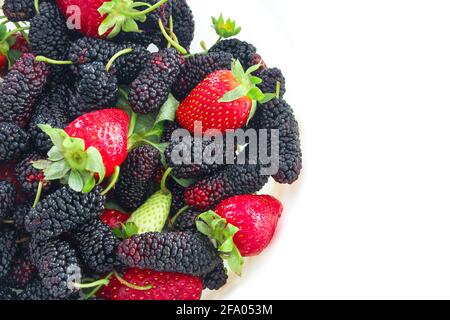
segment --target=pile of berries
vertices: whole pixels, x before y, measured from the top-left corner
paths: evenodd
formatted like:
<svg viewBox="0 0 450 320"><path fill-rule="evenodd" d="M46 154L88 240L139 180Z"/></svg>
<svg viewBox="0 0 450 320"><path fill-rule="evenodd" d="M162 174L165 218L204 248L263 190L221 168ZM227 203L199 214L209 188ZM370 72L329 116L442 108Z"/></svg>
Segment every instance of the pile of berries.
<svg viewBox="0 0 450 320"><path fill-rule="evenodd" d="M217 290L226 285L229 272L242 274L244 258L260 254L271 242L283 209L282 204L272 196L256 194L273 178L277 183L292 184L298 179L302 168L299 128L293 110L283 98L286 91L285 79L280 69L267 67L254 45L234 38L241 30L231 19L213 18L213 25L220 39L210 48L202 41L203 53L190 53L195 27L193 14L186 0L91 0L5 0L0 30L0 300L61 300L84 299L127 300L195 300L201 298L204 289ZM279 151L279 169L269 177L261 172L269 165L259 160L251 161L252 152L245 146L228 147L217 143L228 134L244 129L268 130L269 145ZM178 149L188 161L211 152L217 161L177 162L172 155ZM78 28L70 28L72 6L79 7ZM182 139L176 135L180 128L185 134Z"/></svg>

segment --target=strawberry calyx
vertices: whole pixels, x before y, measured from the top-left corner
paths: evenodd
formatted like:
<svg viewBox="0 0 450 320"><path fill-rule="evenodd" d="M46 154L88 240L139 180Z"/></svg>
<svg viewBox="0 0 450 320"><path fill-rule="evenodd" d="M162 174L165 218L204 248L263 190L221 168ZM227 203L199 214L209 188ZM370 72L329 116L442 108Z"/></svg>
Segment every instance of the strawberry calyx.
<svg viewBox="0 0 450 320"><path fill-rule="evenodd" d="M102 36L108 33L108 38L112 38L118 35L121 31L128 32L142 32L139 27L136 21L143 23L147 20L147 14L155 10L168 1L169 0L162 0L153 5L143 2L135 2L132 0L113 0L102 4L98 11L101 15L105 17L98 30L99 35ZM140 12L137 7L147 6L148 8Z"/></svg>
<svg viewBox="0 0 450 320"><path fill-rule="evenodd" d="M90 192L93 188L104 180L106 172L102 157L97 148L93 147L86 148L84 140L82 139L70 137L64 130L41 124L37 126L49 136L54 145L48 153L48 159L33 162L33 167L39 170L43 170L46 181L58 180L64 184L68 184L73 191L86 193ZM115 177L118 173L116 168Z"/></svg>
<svg viewBox="0 0 450 320"><path fill-rule="evenodd" d="M246 71L244 69L240 61L235 59L232 64L232 73L239 84L236 88L226 93L219 101L221 103L227 103L235 101L245 97L251 98L252 102L252 108L250 114L248 118L247 123L252 119L256 111L257 105L259 103L263 104L268 102L276 97L276 93L264 93L256 86L262 83L262 79L258 77L252 75L252 73L256 71L260 68L260 64L255 65L251 67Z"/></svg>
<svg viewBox="0 0 450 320"><path fill-rule="evenodd" d="M222 13L219 18L212 17L213 28L214 28L217 34L220 38L220 39L225 38L225 39L230 38L237 35L241 32L242 28L240 27L236 27L236 22L231 20L229 17L226 21L224 18Z"/></svg>
<svg viewBox="0 0 450 320"><path fill-rule="evenodd" d="M233 239L234 235L241 229L227 222L228 221L212 211L208 211L198 216L196 223L198 231L205 235L216 242L218 251L221 253L221 257L228 262L230 269L238 275L241 276L244 262L243 258Z"/></svg>

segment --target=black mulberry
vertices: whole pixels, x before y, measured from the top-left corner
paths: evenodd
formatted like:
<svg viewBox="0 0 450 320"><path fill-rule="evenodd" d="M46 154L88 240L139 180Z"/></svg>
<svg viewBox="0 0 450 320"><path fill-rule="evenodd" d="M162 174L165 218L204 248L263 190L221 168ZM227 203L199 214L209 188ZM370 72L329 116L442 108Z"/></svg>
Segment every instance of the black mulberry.
<svg viewBox="0 0 450 320"><path fill-rule="evenodd" d="M228 278L227 270L222 261L222 264L216 267L213 271L202 278L203 286L204 289L217 290L221 289L227 282Z"/></svg>
<svg viewBox="0 0 450 320"><path fill-rule="evenodd" d="M261 169L260 165L240 165L236 164L229 166L224 170L198 181L193 185L187 188L185 195L185 200L188 205L202 211L212 209L223 200L236 195L247 194L251 194L260 191L268 181L269 177L261 174Z"/></svg>
<svg viewBox="0 0 450 320"><path fill-rule="evenodd" d="M15 257L18 250L17 237L17 233L14 231L3 231L0 235L0 279L6 276L10 271L12 267L12 263Z"/></svg>
<svg viewBox="0 0 450 320"><path fill-rule="evenodd" d="M34 0L5 0L2 8L4 13L8 20L13 22L24 21L30 20L35 14Z"/></svg>
<svg viewBox="0 0 450 320"><path fill-rule="evenodd" d="M178 79L174 84L172 89L175 97L180 101L184 100L195 87L209 75L214 72L220 70L230 70L233 59L231 54L223 52L212 52L207 54L196 54L187 59L185 64L181 69Z"/></svg>
<svg viewBox="0 0 450 320"><path fill-rule="evenodd" d="M54 185L54 183L50 181L46 181L45 177L44 172L33 167L33 162L44 159L40 154L36 153L31 153L18 163L16 167L16 177L22 188L30 197L35 196L38 189L40 183L42 183L43 192L49 191Z"/></svg>
<svg viewBox="0 0 450 320"><path fill-rule="evenodd" d="M159 111L168 98L172 84L175 82L180 71L180 68L184 61L180 55L174 48L169 49L165 49L153 54L150 60L146 65L144 70L138 76L131 86L129 97L130 104L134 112L142 114L146 114Z"/></svg>
<svg viewBox="0 0 450 320"><path fill-rule="evenodd" d="M161 164L160 159L160 152L152 146L146 145L137 148L130 152L122 168L121 174L116 189L117 201L127 212L132 212L142 205L148 198L152 191L152 181L156 174Z"/></svg>
<svg viewBox="0 0 450 320"><path fill-rule="evenodd" d="M0 122L0 162L6 162L15 159L21 155L28 147L29 143L29 135L17 125L13 123Z"/></svg>
<svg viewBox="0 0 450 320"><path fill-rule="evenodd" d="M65 85L58 85L47 91L43 94L36 105L29 127L29 133L36 150L43 154L45 154L54 146L49 136L44 133L38 126L40 124L47 124L54 128L64 129L68 123L69 120L66 113L66 109L69 101L68 97L72 94L71 89Z"/></svg>
<svg viewBox="0 0 450 320"><path fill-rule="evenodd" d="M5 217L10 213L13 208L16 196L16 192L14 187L10 182L4 181L0 181L0 219L4 218Z"/></svg>
<svg viewBox="0 0 450 320"><path fill-rule="evenodd" d="M172 229L178 231L191 231L193 232L197 230L196 223L197 218L202 212L192 209L188 209L188 210L184 212L178 217L176 219L174 223Z"/></svg>
<svg viewBox="0 0 450 320"><path fill-rule="evenodd" d="M15 63L9 73L5 76L3 81L0 85L0 108L2 111L0 115L0 122L12 122L17 124L23 128L26 128L32 115L33 106L43 89L48 77L48 68L46 64L42 62L36 62L35 57L31 54L23 54L19 60Z"/></svg>
<svg viewBox="0 0 450 320"><path fill-rule="evenodd" d="M16 293L11 289L6 287L2 287L0 284L0 301L10 301L18 299Z"/></svg>
<svg viewBox="0 0 450 320"><path fill-rule="evenodd" d="M117 79L114 74L108 72L104 64L100 62L93 62L80 66L80 71L79 80L76 86L74 95L71 96L69 103L69 115L71 119L78 117L86 113L107 108L114 105L118 97L118 88Z"/></svg>
<svg viewBox="0 0 450 320"><path fill-rule="evenodd" d="M116 256L116 251L120 241L112 232L111 228L103 223L98 218L86 223L86 224L73 235L82 260L89 271L99 274L111 272L116 267L120 265L117 261Z"/></svg>
<svg viewBox="0 0 450 320"><path fill-rule="evenodd" d="M248 69L252 66L262 62L261 57L257 53L257 49L253 45L241 40L233 38L234 39L229 39L223 40L213 46L208 52L226 52L233 55L234 58L239 60L244 68L244 69Z"/></svg>
<svg viewBox="0 0 450 320"><path fill-rule="evenodd" d="M72 45L69 51L69 59L75 64L72 67L76 74L79 74L79 66L88 63L95 62L93 61L101 62L106 65L115 54L127 48L132 48L133 51L120 57L114 61L113 65L119 84L123 84L128 85L136 78L150 58L151 53L146 50L146 46L137 45L130 42L117 43L102 39L84 37L75 41Z"/></svg>
<svg viewBox="0 0 450 320"><path fill-rule="evenodd" d="M300 174L302 167L302 155L300 141L299 126L292 109L284 100L278 99L274 99L266 104L259 105L255 117L249 125L256 129L272 129L279 130L279 172L272 176L278 183L291 184L297 180ZM269 133L269 151L274 147L270 145L271 138Z"/></svg>
<svg viewBox="0 0 450 320"><path fill-rule="evenodd" d="M51 59L62 60L66 60L68 51L70 45L68 35L68 31L65 19L55 3L49 2L41 2L39 5L40 9L40 13L35 16L31 21L29 35L31 51L36 55L41 55Z"/></svg>
<svg viewBox="0 0 450 320"><path fill-rule="evenodd" d="M36 207L31 209L29 213L25 217L25 226L28 232L32 233L34 239L39 240L47 240L58 236L66 232L77 230L90 220L100 217L104 211L105 197L101 195L102 189L97 186L92 192L85 194L75 192L67 186L64 186L40 201Z"/></svg>
<svg viewBox="0 0 450 320"><path fill-rule="evenodd" d="M206 237L198 233L182 232L171 232L169 233L150 233L139 235L123 241L120 245L118 251L118 257L121 262L130 267L134 267L144 269L150 269L161 272L173 272L186 274L196 276L206 275L215 269L222 261L210 240Z"/></svg>
<svg viewBox="0 0 450 320"><path fill-rule="evenodd" d="M258 86L261 91L265 93L277 93L277 83L279 83L279 98L283 98L283 97L286 92L286 81L284 76L281 70L276 68L268 68L256 72L255 75L264 81L260 84Z"/></svg>
<svg viewBox="0 0 450 320"><path fill-rule="evenodd" d="M70 281L76 280L76 274L80 269L75 249L72 248L69 243L57 239L44 242L37 242L35 238L30 246L31 260L36 268L41 279L44 288L48 290L48 294L55 299L64 299L69 297L74 294L77 290L70 285Z"/></svg>

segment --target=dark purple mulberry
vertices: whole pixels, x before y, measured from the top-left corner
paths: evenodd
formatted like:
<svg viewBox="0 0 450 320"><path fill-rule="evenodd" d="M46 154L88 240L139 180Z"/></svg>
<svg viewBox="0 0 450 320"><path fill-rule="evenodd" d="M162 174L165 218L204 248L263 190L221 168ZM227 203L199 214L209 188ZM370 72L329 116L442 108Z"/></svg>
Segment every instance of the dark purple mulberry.
<svg viewBox="0 0 450 320"><path fill-rule="evenodd" d="M241 63L245 70L252 66L262 62L261 57L257 53L257 49L253 45L241 40L233 38L234 39L229 39L223 40L213 46L208 52L225 52L233 55L234 59L238 59Z"/></svg>
<svg viewBox="0 0 450 320"><path fill-rule="evenodd" d="M0 234L0 279L5 277L10 271L12 267L12 264L18 250L17 237L17 233L14 231L2 231Z"/></svg>
<svg viewBox="0 0 450 320"><path fill-rule="evenodd" d="M197 233L183 232L172 232L168 233L150 233L139 235L123 241L118 248L118 256L119 260L129 267L145 269L150 269L161 272L173 272L186 274L196 276L206 275L215 269L222 261L213 245L209 239L201 234Z"/></svg>
<svg viewBox="0 0 450 320"><path fill-rule="evenodd" d="M212 209L223 200L236 195L247 194L251 194L260 191L268 181L269 177L261 174L261 167L258 165L240 165L237 164L229 166L225 169L210 176L198 181L193 185L187 188L185 195L185 202L191 207L203 211Z"/></svg>
<svg viewBox="0 0 450 320"><path fill-rule="evenodd" d="M13 123L0 122L0 163L9 161L17 158L28 148L29 144L29 135L17 125Z"/></svg>
<svg viewBox="0 0 450 320"><path fill-rule="evenodd" d="M1 219L9 215L14 206L16 196L16 192L14 187L10 182L4 181L0 181L0 219Z"/></svg>
<svg viewBox="0 0 450 320"><path fill-rule="evenodd" d="M116 189L116 197L119 205L121 205L127 212L132 212L142 205L146 201L153 190L152 182L161 164L160 159L160 152L152 146L146 145L134 149L128 156L123 166L122 170Z"/></svg>
<svg viewBox="0 0 450 320"><path fill-rule="evenodd" d="M120 241L113 233L110 227L101 222L99 219L95 219L89 222L75 233L74 236L78 251L84 264L88 270L96 274L109 273L115 268L120 266L116 258L116 252Z"/></svg>
<svg viewBox="0 0 450 320"><path fill-rule="evenodd" d="M129 97L130 104L134 112L141 114L146 114L159 111L168 98L172 84L175 82L180 71L180 68L184 61L180 55L174 48L169 49L165 49L153 54L150 60L131 86Z"/></svg>
<svg viewBox="0 0 450 320"><path fill-rule="evenodd" d="M105 197L101 195L102 189L97 186L92 192L85 194L75 192L67 186L64 186L40 201L36 207L31 209L29 213L25 216L25 226L28 232L32 233L34 239L42 241L54 238L66 232L77 230L90 220L100 217L104 211Z"/></svg>
<svg viewBox="0 0 450 320"><path fill-rule="evenodd" d="M38 272L40 278L41 278L43 287L48 291L49 296L56 299L64 299L69 297L78 291L70 285L70 281L76 279L76 274L80 269L76 251L72 248L70 244L62 240L57 239L44 242L39 242L33 239L30 248L31 259Z"/></svg>
<svg viewBox="0 0 450 320"><path fill-rule="evenodd" d="M23 128L27 127L32 115L33 106L42 91L47 80L48 72L48 68L46 64L42 62L36 62L35 57L31 54L23 54L19 60L14 65L8 74L4 77L4 81L0 85L0 108L2 111L0 115L0 122L10 122L15 123Z"/></svg>
<svg viewBox="0 0 450 320"><path fill-rule="evenodd" d="M222 264L216 267L213 271L202 278L203 286L204 289L217 290L221 289L227 282L228 278L227 270L224 265L222 261Z"/></svg>
<svg viewBox="0 0 450 320"><path fill-rule="evenodd" d="M4 13L8 20L14 22L23 21L27 21L31 19L35 15L34 0L5 0L2 8Z"/></svg>
<svg viewBox="0 0 450 320"><path fill-rule="evenodd" d="M298 179L302 168L302 154L300 140L299 126L292 109L284 100L278 99L274 99L265 104L259 105L255 118L251 121L250 126L256 129L272 129L279 130L279 172L272 177L278 182L285 184L292 184ZM270 133L269 135L269 151L272 149Z"/></svg>
<svg viewBox="0 0 450 320"><path fill-rule="evenodd" d="M260 84L258 86L261 91L265 93L277 93L277 82L279 82L280 87L279 98L283 98L283 97L286 92L286 81L280 69L274 68L268 68L256 72L255 75L264 81Z"/></svg>
<svg viewBox="0 0 450 320"><path fill-rule="evenodd" d="M197 218L202 212L192 209L188 209L188 210L184 212L178 217L176 219L173 225L173 230L180 231L191 231L193 232L197 230L196 223Z"/></svg>
<svg viewBox="0 0 450 320"><path fill-rule="evenodd" d="M51 190L54 185L54 183L50 181L46 181L45 178L44 172L33 167L33 162L44 159L40 154L36 153L31 153L18 163L15 170L17 179L23 190L31 197L35 196L38 189L40 183L42 183L43 191L45 193L50 190Z"/></svg>
<svg viewBox="0 0 450 320"><path fill-rule="evenodd" d="M36 55L41 55L51 59L62 60L66 60L68 51L70 45L68 35L68 31L65 19L55 3L49 2L41 2L39 5L40 13L34 16L30 23L30 28L29 35L31 51Z"/></svg>

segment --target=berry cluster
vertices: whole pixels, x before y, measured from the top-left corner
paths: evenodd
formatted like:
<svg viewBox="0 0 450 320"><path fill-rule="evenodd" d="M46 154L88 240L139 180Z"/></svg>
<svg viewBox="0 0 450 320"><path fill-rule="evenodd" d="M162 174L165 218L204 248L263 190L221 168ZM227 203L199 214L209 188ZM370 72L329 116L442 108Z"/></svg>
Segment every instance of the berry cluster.
<svg viewBox="0 0 450 320"><path fill-rule="evenodd" d="M85 299L128 300L196 300L201 298L203 290L218 290L225 286L230 272L241 274L245 257L258 255L270 244L283 210L281 203L271 196L256 195L268 182L270 177L262 174L263 161L250 162L250 152L242 145L231 146L226 134L241 129L262 129L279 130L279 170L272 177L277 183L292 184L299 178L302 166L299 127L293 110L285 100L286 82L281 70L267 67L255 46L235 37L241 30L231 19L213 18L213 24L219 39L210 49L202 42L204 51L200 53L189 52L194 36L195 24L193 14L186 0L108 1L104 0L6 1L2 9L8 21L0 22L0 44L7 43L7 48L0 45L0 136L0 300L62 300ZM80 28L72 30L67 22L71 6L79 6L82 16ZM213 163L202 157L206 154L216 159ZM187 161L177 162L174 153ZM243 154L246 162L237 161ZM197 132L205 134L198 140Z"/></svg>

